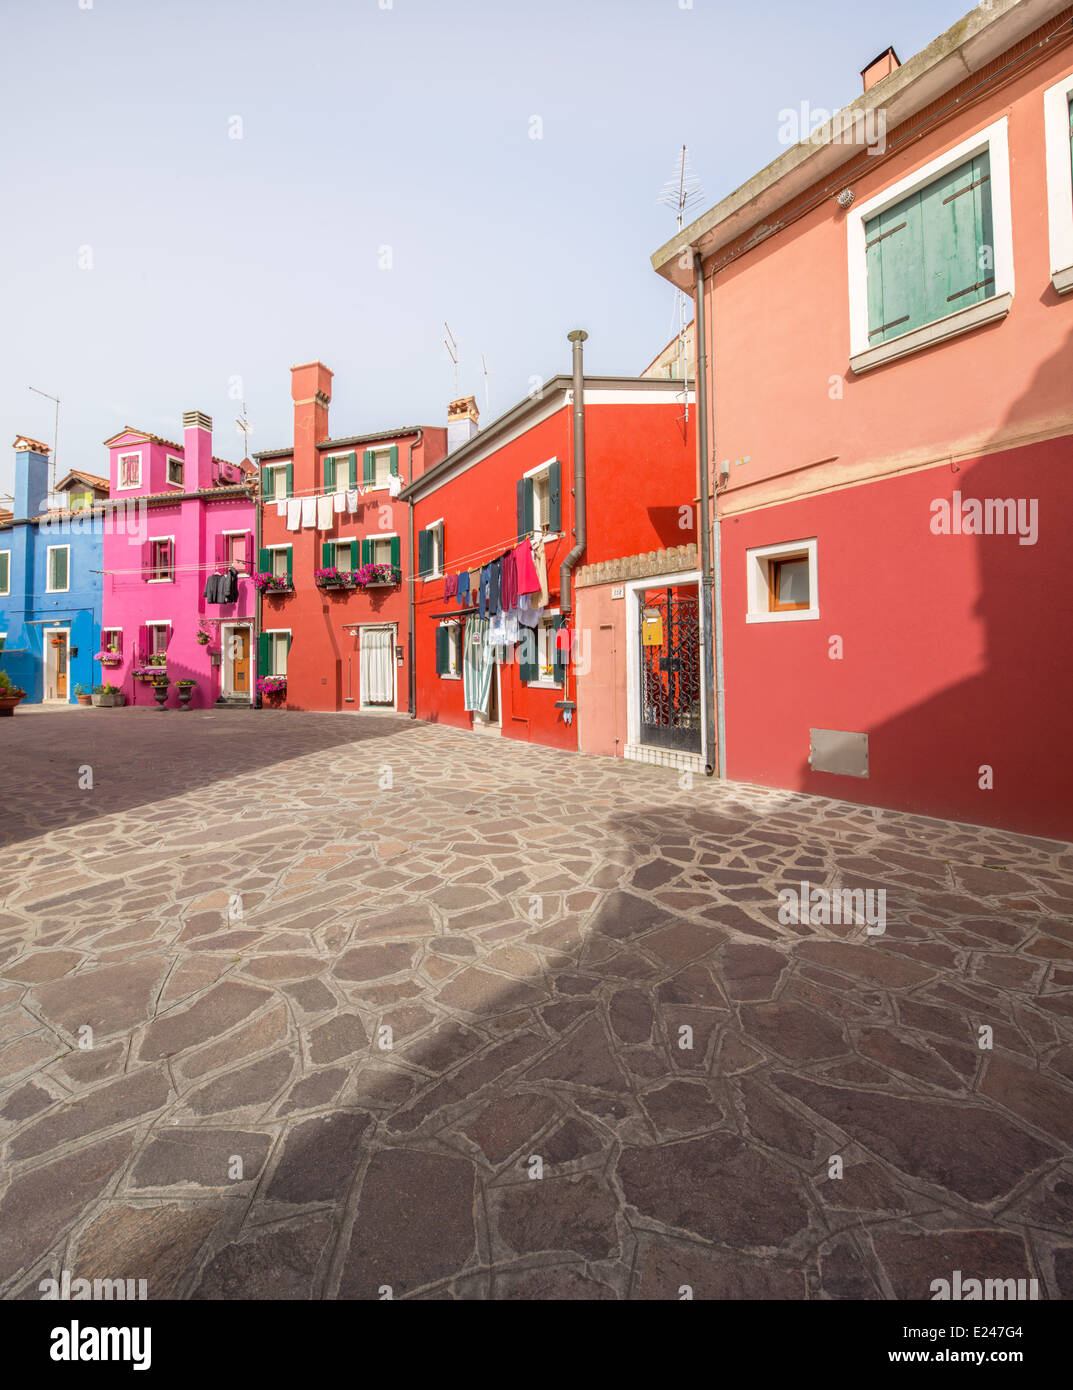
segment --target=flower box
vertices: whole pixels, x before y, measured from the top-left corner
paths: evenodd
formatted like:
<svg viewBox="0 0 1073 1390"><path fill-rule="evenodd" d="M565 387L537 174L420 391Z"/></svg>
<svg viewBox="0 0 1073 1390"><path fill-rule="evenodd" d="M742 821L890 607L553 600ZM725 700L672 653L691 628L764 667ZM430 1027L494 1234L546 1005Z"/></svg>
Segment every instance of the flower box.
<svg viewBox="0 0 1073 1390"><path fill-rule="evenodd" d="M111 651L96 653L94 659L103 666L109 668L121 666L123 658L119 653Z"/></svg>
<svg viewBox="0 0 1073 1390"><path fill-rule="evenodd" d="M354 574L359 584L365 589L393 587L400 583L401 578L399 570L391 564L365 564Z"/></svg>
<svg viewBox="0 0 1073 1390"><path fill-rule="evenodd" d="M253 575L253 582L256 588L265 596L282 596L292 593L294 589L293 582L290 576L277 576L268 572L259 572Z"/></svg>
<svg viewBox="0 0 1073 1390"><path fill-rule="evenodd" d="M334 566L315 570L314 575L315 584L320 588L343 589L355 589L359 583L358 572L338 569Z"/></svg>
<svg viewBox="0 0 1073 1390"><path fill-rule="evenodd" d="M259 678L256 683L256 688L263 698L275 701L285 697L287 688L287 678L283 676L265 676Z"/></svg>

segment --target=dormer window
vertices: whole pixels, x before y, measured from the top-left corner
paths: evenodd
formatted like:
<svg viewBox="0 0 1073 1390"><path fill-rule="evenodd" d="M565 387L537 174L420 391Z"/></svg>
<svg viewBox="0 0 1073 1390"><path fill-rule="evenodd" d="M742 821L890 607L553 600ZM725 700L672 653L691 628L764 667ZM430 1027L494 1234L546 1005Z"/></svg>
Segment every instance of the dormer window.
<svg viewBox="0 0 1073 1390"><path fill-rule="evenodd" d="M139 487L141 483L141 453L132 453L120 455L118 459L118 488L127 489Z"/></svg>

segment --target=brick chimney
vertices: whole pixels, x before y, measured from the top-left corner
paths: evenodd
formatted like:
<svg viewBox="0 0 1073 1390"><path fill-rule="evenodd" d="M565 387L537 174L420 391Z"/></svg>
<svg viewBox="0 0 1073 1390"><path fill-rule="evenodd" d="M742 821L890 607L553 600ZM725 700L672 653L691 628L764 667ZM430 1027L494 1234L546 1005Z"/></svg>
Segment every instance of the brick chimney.
<svg viewBox="0 0 1073 1390"><path fill-rule="evenodd" d="M451 453L474 437L479 432L479 415L474 396L457 399L449 403L447 421L447 452Z"/></svg>
<svg viewBox="0 0 1073 1390"><path fill-rule="evenodd" d="M188 411L183 413L184 439L184 486L187 491L212 488L213 483L212 442L212 418L200 411Z"/></svg>
<svg viewBox="0 0 1073 1390"><path fill-rule="evenodd" d="M863 91L867 92L880 81L901 66L900 61L893 47L889 47L869 63L861 72L863 84Z"/></svg>
<svg viewBox="0 0 1073 1390"><path fill-rule="evenodd" d="M15 460L14 497L12 505L12 516L14 521L27 520L40 515L48 508L48 462L50 446L25 436L17 436L14 442Z"/></svg>
<svg viewBox="0 0 1073 1390"><path fill-rule="evenodd" d="M328 413L331 396L332 371L319 361L292 367L292 399L294 403L294 488L296 493L307 493L321 488L322 482L317 466L318 455L316 445L329 437Z"/></svg>

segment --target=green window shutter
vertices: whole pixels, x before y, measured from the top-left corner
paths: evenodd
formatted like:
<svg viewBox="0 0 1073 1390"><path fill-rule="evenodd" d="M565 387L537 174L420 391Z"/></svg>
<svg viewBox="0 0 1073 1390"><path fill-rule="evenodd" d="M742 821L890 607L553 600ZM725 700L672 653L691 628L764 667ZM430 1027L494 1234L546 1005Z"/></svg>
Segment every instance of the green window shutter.
<svg viewBox="0 0 1073 1390"><path fill-rule="evenodd" d="M361 540L361 562L363 566L372 563L372 539L366 538Z"/></svg>
<svg viewBox="0 0 1073 1390"><path fill-rule="evenodd" d="M293 463L286 464L286 496L289 498L293 497L294 493Z"/></svg>
<svg viewBox="0 0 1073 1390"><path fill-rule="evenodd" d="M517 534L519 538L528 534L533 530L534 505L533 500L533 485L532 478L518 480L516 486L517 524Z"/></svg>
<svg viewBox="0 0 1073 1390"><path fill-rule="evenodd" d="M440 566L441 573L446 574L447 569L445 543L444 522L441 521L438 526L439 536Z"/></svg>
<svg viewBox="0 0 1073 1390"><path fill-rule="evenodd" d="M399 473L398 454L398 447L393 444L390 448L390 474L397 477Z"/></svg>
<svg viewBox="0 0 1073 1390"><path fill-rule="evenodd" d="M293 556L293 549L292 545L287 545L285 548L286 555L287 575L288 578L292 578Z"/></svg>
<svg viewBox="0 0 1073 1390"><path fill-rule="evenodd" d="M537 657L536 629L523 627L520 632L517 654L520 679L524 682L536 681L539 676Z"/></svg>
<svg viewBox="0 0 1073 1390"><path fill-rule="evenodd" d="M363 454L363 485L369 485L375 482L375 460L374 451L370 449L366 449Z"/></svg>
<svg viewBox="0 0 1073 1390"><path fill-rule="evenodd" d="M555 635L552 640L555 642L553 658L553 678L556 684L562 686L565 681L565 672L568 653L560 650L558 646L557 635L559 630L567 626L568 622L567 615L560 614L553 619L553 626Z"/></svg>
<svg viewBox="0 0 1073 1390"><path fill-rule="evenodd" d="M920 194L914 194L865 223L869 324L869 346L874 346L923 325L925 304Z"/></svg>
<svg viewBox="0 0 1073 1390"><path fill-rule="evenodd" d="M335 546L334 542L322 542L322 547L321 564L322 568L331 568L335 563Z"/></svg>
<svg viewBox="0 0 1073 1390"><path fill-rule="evenodd" d="M349 566L351 570L357 569L359 564L358 551L358 542L352 539L347 545L349 557Z"/></svg>
<svg viewBox="0 0 1073 1390"><path fill-rule="evenodd" d="M258 563L257 567L259 572L271 571L272 565L272 555L270 550L263 548L258 552Z"/></svg>
<svg viewBox="0 0 1073 1390"><path fill-rule="evenodd" d="M394 567L399 567L401 562L401 542L400 537L396 536L391 538L390 547L390 562Z"/></svg>
<svg viewBox="0 0 1073 1390"><path fill-rule="evenodd" d="M441 676L449 671L449 629L445 626L438 626L436 633L436 673Z"/></svg>
<svg viewBox="0 0 1073 1390"><path fill-rule="evenodd" d="M323 459L323 472L324 490L327 492L334 492L336 485L336 467L337 461L334 456L325 456Z"/></svg>
<svg viewBox="0 0 1073 1390"><path fill-rule="evenodd" d="M347 461L348 485L350 489L354 489L358 486L357 469L357 456L356 451L352 451L346 457Z"/></svg>
<svg viewBox="0 0 1073 1390"><path fill-rule="evenodd" d="M561 489L561 465L558 461L549 467L549 530L553 533L560 531L562 524Z"/></svg>
<svg viewBox="0 0 1073 1390"><path fill-rule="evenodd" d="M925 322L931 322L990 297L994 292L994 251L992 234L989 155L985 151L920 192L924 246Z"/></svg>
<svg viewBox="0 0 1073 1390"><path fill-rule="evenodd" d="M425 578L430 571L430 558L429 554L430 548L429 542L431 534L426 530L421 530L418 534L418 578Z"/></svg>
<svg viewBox="0 0 1073 1390"><path fill-rule="evenodd" d="M259 678L271 674L270 667L270 644L271 640L268 634L262 633L258 639L257 673Z"/></svg>

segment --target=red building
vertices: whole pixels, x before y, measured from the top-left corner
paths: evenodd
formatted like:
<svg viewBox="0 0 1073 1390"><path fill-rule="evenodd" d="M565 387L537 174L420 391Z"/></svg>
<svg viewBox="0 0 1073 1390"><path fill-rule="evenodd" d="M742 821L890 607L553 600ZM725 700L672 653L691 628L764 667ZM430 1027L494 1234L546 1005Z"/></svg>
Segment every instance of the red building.
<svg viewBox="0 0 1073 1390"><path fill-rule="evenodd" d="M402 494L413 503L417 559L414 596L418 717L489 734L571 749L579 748L579 704L582 720L602 702L612 707L625 698L625 669L616 677L609 653L580 615L576 604L579 573L627 555L685 553L695 540L696 465L692 407L684 383L670 380L585 376L581 402L575 406L573 376L560 374L487 427L451 451L440 464L422 473ZM513 626L507 609L505 641L481 627L479 602L449 594L459 576L487 568L520 545L543 551L548 596L530 595L529 618ZM476 661L474 637L480 634L489 653L482 675L473 667L477 699L467 699L466 660ZM604 689L589 706L584 695L587 679L599 670ZM584 486L580 488L574 448L582 461ZM580 340L575 342L575 370L580 370Z"/></svg>
<svg viewBox="0 0 1073 1390"><path fill-rule="evenodd" d="M698 395L713 446L705 462L718 497L714 535L725 681L723 767L730 778L1038 834L1073 839L1073 653L1068 618L1069 517L1073 514L1073 179L1069 136L1073 95L1073 11L1059 0L978 8L902 67L891 49L865 69L863 94L661 248L652 259L666 279L693 293L708 367L698 371Z"/></svg>
<svg viewBox="0 0 1073 1390"><path fill-rule="evenodd" d="M447 428L413 426L335 439L328 437L332 372L319 361L293 367L294 447L257 453L262 479L262 509L257 582L262 594L257 676L266 701L304 710L389 710L409 708L408 507L398 492L445 456ZM264 689L266 678L285 693Z"/></svg>

